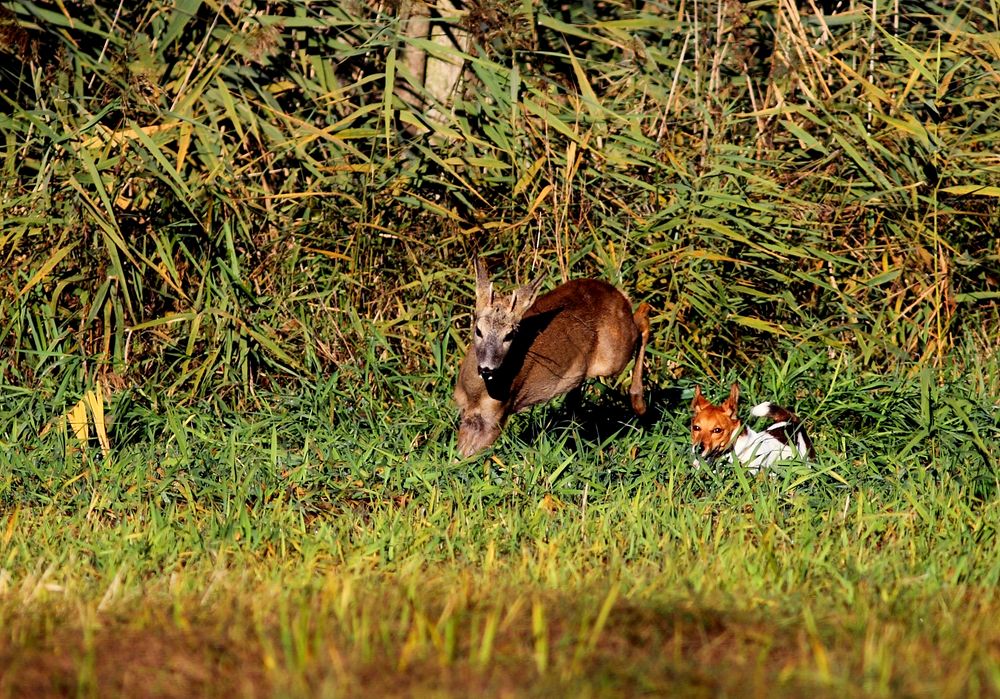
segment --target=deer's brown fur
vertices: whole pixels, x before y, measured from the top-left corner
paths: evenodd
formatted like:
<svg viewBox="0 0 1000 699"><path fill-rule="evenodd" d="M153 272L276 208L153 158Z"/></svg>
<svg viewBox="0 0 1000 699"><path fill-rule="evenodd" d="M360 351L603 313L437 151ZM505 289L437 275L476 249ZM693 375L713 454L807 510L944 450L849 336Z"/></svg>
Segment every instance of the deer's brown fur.
<svg viewBox="0 0 1000 699"><path fill-rule="evenodd" d="M634 356L635 360L629 392L633 408L639 416L646 412L642 386L642 366L649 335L648 304L641 304L634 313L626 296L609 283L593 279L572 280L537 298L540 279L507 295L496 295L481 262L476 260L477 296L473 342L462 361L455 393L460 412L458 450L464 456L471 456L495 442L508 416L571 391L589 378L619 375Z"/></svg>

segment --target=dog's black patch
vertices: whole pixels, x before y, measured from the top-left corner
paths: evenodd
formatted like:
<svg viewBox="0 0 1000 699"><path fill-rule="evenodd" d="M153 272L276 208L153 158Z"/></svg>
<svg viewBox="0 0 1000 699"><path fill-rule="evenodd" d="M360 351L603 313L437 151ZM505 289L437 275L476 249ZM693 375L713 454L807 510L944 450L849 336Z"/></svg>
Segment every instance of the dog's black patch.
<svg viewBox="0 0 1000 699"><path fill-rule="evenodd" d="M801 451L798 440L800 436L806 449L805 456L810 459L815 459L815 454L813 444L801 422L793 414L786 410L780 409L783 413L791 418L779 422L765 429L765 432L784 445L793 447L797 451Z"/></svg>

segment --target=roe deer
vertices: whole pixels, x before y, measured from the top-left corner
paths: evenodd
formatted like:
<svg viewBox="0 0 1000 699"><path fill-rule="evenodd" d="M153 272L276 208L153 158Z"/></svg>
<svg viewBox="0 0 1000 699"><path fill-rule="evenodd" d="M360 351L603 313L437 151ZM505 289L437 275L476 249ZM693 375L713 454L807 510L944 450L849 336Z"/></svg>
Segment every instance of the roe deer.
<svg viewBox="0 0 1000 699"><path fill-rule="evenodd" d="M635 356L629 393L633 410L640 416L646 412L642 386L642 367L649 334L649 304L641 303L633 315L630 303L622 292L604 281L580 278L566 283L536 299L542 277L507 296L496 294L480 259L475 262L476 278L476 301L473 342L462 361L454 396L461 413L457 447L463 457L471 456L495 442L508 416L573 390L589 378L617 376Z"/></svg>

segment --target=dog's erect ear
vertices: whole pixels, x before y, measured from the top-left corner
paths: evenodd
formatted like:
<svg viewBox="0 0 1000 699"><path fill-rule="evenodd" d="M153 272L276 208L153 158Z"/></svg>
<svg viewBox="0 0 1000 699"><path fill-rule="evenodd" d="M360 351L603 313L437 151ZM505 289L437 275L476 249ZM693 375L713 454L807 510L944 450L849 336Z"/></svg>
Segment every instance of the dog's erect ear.
<svg viewBox="0 0 1000 699"><path fill-rule="evenodd" d="M704 397L700 389L700 385L696 385L695 390L695 394L691 404L691 410L695 413L697 413L709 406L710 402Z"/></svg>
<svg viewBox="0 0 1000 699"><path fill-rule="evenodd" d="M725 412L731 419L735 419L737 414L737 406L740 392L737 384L733 383L731 386L730 393L728 397L721 406Z"/></svg>

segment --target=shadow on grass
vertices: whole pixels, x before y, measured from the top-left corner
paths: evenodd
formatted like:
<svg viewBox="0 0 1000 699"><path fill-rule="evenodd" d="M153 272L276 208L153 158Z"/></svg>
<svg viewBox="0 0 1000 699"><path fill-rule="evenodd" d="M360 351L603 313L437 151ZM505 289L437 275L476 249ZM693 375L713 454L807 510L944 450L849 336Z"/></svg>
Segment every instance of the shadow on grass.
<svg viewBox="0 0 1000 699"><path fill-rule="evenodd" d="M636 416L626 393L596 383L584 386L571 392L560 402L537 408L517 434L518 439L532 445L543 435L562 437L565 432L567 449L596 448L610 440L626 437L629 432L638 431L647 434L655 429L662 422L671 423L688 408L680 387L655 387L646 389L647 411L643 416Z"/></svg>

